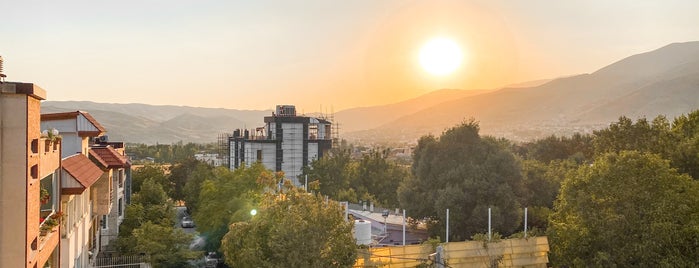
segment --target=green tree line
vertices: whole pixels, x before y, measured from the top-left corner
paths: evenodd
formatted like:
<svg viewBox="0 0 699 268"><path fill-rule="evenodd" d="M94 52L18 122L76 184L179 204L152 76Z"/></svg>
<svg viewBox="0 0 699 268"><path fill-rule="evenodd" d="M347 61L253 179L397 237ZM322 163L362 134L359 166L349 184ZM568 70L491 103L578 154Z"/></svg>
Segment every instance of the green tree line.
<svg viewBox="0 0 699 268"><path fill-rule="evenodd" d="M202 152L205 153L218 153L218 149L215 143L204 144L190 143L185 143L181 142L170 144L157 144L153 145L139 144L126 144L126 150L128 154L134 161L139 162L143 161L148 157L152 157L155 163L178 163L184 161L189 158L193 158L194 154Z"/></svg>

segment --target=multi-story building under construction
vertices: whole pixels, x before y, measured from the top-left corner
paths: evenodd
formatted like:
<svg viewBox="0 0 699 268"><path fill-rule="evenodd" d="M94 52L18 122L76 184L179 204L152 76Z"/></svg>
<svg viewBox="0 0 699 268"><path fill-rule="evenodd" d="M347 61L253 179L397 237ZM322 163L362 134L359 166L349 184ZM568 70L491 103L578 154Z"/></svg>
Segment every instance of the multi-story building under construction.
<svg viewBox="0 0 699 268"><path fill-rule="evenodd" d="M308 165L311 161L323 157L332 147L332 123L326 119L306 116L297 116L295 106L291 105L277 105L276 110L271 116L264 117L265 126L250 130L235 130L232 136L228 139L229 145L229 168L234 169L257 162L261 163L270 170L283 171L286 177L299 186L303 181L298 177L302 172L302 168Z"/></svg>

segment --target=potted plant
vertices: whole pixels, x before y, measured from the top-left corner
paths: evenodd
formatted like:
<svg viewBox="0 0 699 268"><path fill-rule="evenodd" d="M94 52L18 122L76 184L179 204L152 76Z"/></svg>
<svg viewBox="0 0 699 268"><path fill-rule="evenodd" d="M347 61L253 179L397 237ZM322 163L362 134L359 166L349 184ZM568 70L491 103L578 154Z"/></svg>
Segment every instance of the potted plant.
<svg viewBox="0 0 699 268"><path fill-rule="evenodd" d="M41 186L40 193L40 200L41 204L47 204L50 198L50 194L48 190L42 187Z"/></svg>
<svg viewBox="0 0 699 268"><path fill-rule="evenodd" d="M62 210L51 215L50 218L51 219L55 220L56 222L60 224L60 223L64 218L65 216Z"/></svg>
<svg viewBox="0 0 699 268"><path fill-rule="evenodd" d="M58 225L59 224L57 220L52 217L50 217L44 221L42 226L40 228L40 234L43 235L44 235L52 231L54 227Z"/></svg>

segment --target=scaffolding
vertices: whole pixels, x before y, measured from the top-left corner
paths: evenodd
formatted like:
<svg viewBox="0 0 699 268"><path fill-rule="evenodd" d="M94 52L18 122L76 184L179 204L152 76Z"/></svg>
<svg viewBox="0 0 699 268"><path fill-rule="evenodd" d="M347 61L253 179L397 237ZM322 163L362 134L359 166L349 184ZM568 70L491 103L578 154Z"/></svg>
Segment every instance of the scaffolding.
<svg viewBox="0 0 699 268"><path fill-rule="evenodd" d="M230 167L229 162L230 164L230 157L229 138L232 137L232 133L219 133L218 136L218 152L217 150L218 155L221 160L222 166L229 167Z"/></svg>
<svg viewBox="0 0 699 268"><path fill-rule="evenodd" d="M331 107L331 110L329 114L326 109L325 113L324 114L321 105L321 111L318 113L320 114L319 118L330 122L331 126L331 132L329 136L327 132L325 135L332 139L332 148L336 148L339 147L340 143L340 123L335 120L335 117L334 108Z"/></svg>

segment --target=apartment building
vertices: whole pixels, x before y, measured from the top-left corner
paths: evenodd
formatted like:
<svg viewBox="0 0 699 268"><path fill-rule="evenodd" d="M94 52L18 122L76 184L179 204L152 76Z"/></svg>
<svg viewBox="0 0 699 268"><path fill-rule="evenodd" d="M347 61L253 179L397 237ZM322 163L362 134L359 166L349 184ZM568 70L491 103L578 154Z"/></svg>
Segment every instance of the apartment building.
<svg viewBox="0 0 699 268"><path fill-rule="evenodd" d="M275 113L270 116L264 117L265 126L251 130L235 130L233 136L229 138L229 169L234 169L257 162L261 163L270 170L283 171L286 177L299 186L302 181L298 177L302 172L302 168L308 165L311 161L323 157L332 147L332 122L322 118L302 116L297 116L295 106L291 105L277 105Z"/></svg>
<svg viewBox="0 0 699 268"><path fill-rule="evenodd" d="M64 216L64 222L61 234L61 267L88 267L90 260L100 252L99 245L101 241L99 223L103 215L97 213L98 211L109 210L110 203L94 209L98 199L111 198L112 190L108 187L95 187L95 185L109 185L108 178L103 178L104 171L88 158L89 142L92 139L104 134L105 130L89 113L81 111L70 112L41 114L41 128L48 131L56 131L62 137L61 206Z"/></svg>
<svg viewBox="0 0 699 268"><path fill-rule="evenodd" d="M59 267L61 258L60 251L61 216L60 196L61 192L60 176L61 158L61 138L54 133L46 131L44 136L40 127L40 101L46 99L46 92L41 88L31 83L4 82L0 81L0 267L24 267L28 268Z"/></svg>
<svg viewBox="0 0 699 268"><path fill-rule="evenodd" d="M104 189L108 186L111 191L108 199L98 200L102 203L107 203L112 204L112 209L98 211L103 216L100 220L100 241L101 252L108 253L115 251L115 244L119 231L119 226L123 220L127 194L127 184L130 180L130 170L131 164L125 155L123 143L118 142L109 142L105 139L98 139L90 146L89 153L90 159L100 167L104 173L102 176L105 180L104 184L98 185ZM105 184L108 180L109 185Z"/></svg>

